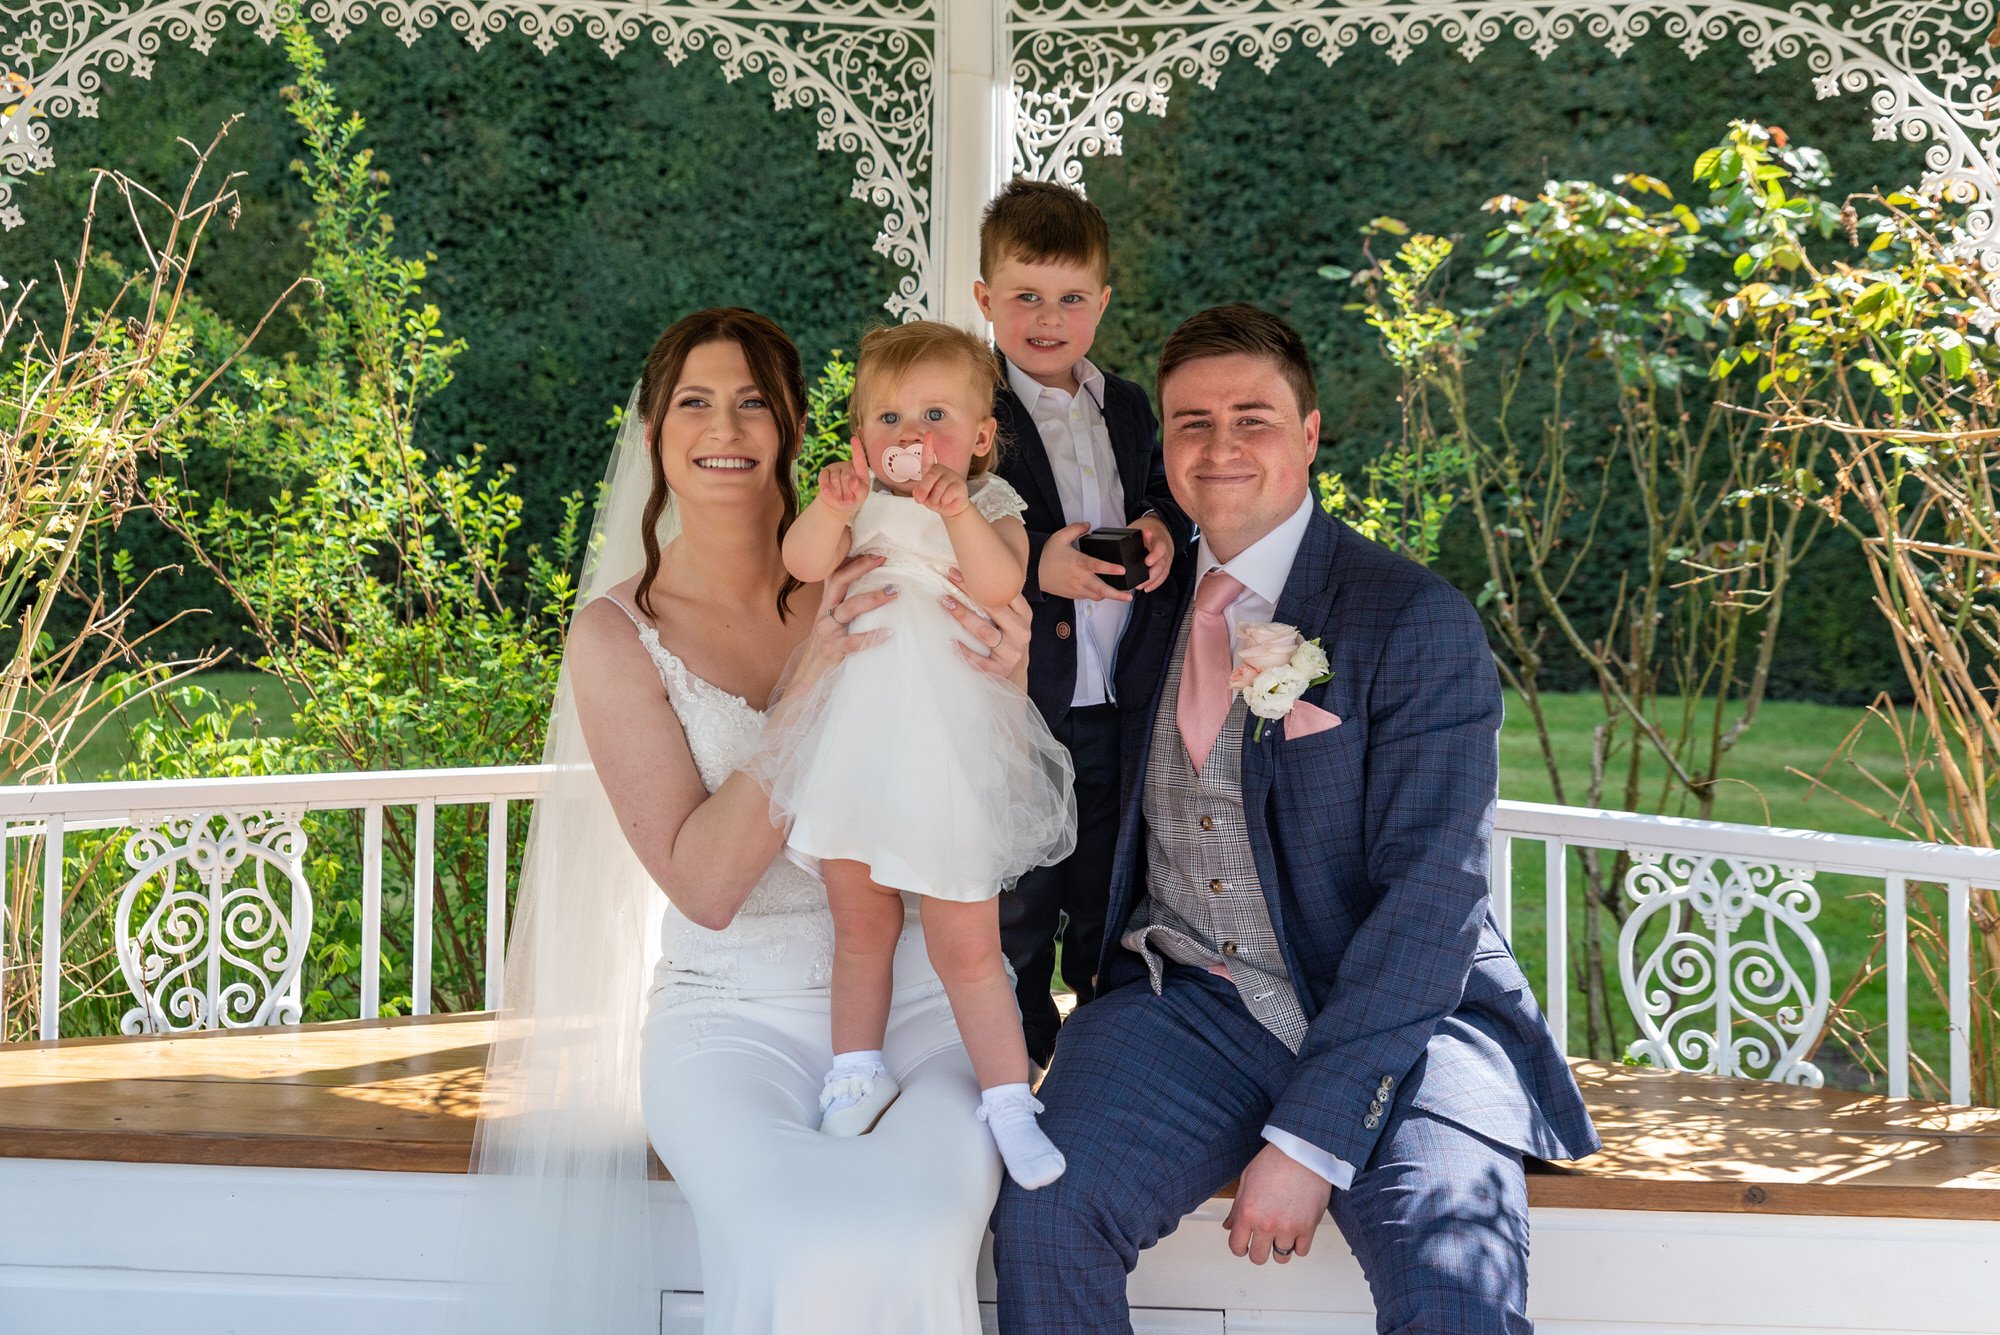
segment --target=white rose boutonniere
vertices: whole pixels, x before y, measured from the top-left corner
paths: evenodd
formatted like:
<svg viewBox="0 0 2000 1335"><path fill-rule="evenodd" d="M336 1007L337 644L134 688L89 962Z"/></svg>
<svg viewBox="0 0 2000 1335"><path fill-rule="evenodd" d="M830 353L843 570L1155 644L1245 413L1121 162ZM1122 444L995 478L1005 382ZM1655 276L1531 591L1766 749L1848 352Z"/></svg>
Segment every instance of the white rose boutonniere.
<svg viewBox="0 0 2000 1335"><path fill-rule="evenodd" d="M1267 722L1287 717L1306 689L1332 680L1330 661L1319 640L1305 641L1296 627L1278 623L1243 623L1236 628L1236 664L1230 679L1231 689L1242 694L1249 709L1259 719L1252 741L1261 742Z"/></svg>

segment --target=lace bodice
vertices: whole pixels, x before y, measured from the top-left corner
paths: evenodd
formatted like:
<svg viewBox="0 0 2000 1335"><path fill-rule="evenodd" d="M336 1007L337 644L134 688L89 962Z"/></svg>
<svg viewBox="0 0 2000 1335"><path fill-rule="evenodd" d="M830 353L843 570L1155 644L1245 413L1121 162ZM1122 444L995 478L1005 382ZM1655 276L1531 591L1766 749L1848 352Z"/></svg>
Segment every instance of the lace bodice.
<svg viewBox="0 0 2000 1335"><path fill-rule="evenodd" d="M633 619L641 642L658 669L674 712L681 724L705 788L712 794L751 755L762 733L765 716L742 697L726 691L691 672L683 661L663 645L656 630L616 599L612 600ZM746 917L826 911L824 886L814 875L779 855L740 908L735 922L715 936L743 931Z"/></svg>

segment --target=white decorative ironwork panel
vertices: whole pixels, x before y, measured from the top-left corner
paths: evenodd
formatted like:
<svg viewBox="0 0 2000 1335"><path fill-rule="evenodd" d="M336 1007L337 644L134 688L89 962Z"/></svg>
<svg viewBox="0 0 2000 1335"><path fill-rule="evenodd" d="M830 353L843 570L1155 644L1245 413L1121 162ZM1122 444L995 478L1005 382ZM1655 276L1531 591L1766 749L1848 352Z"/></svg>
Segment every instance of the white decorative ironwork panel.
<svg viewBox="0 0 2000 1335"><path fill-rule="evenodd" d="M1772 1080L1818 1087L1823 1073L1804 1055L1824 1025L1829 1005L1829 975L1825 953L1810 925L1821 907L1813 870L1705 854L1636 850L1624 884L1635 905L1620 933L1619 962L1624 995L1642 1035L1627 1050L1661 1068Z"/></svg>
<svg viewBox="0 0 2000 1335"><path fill-rule="evenodd" d="M2000 236L1994 236L2000 189L2000 105L1994 93L2000 58L1986 43L1996 24L1996 0L1868 0L1850 7L1755 0L1352 0L1003 0L1015 107L1015 169L1037 177L1081 184L1084 158L1121 152L1124 117L1130 113L1164 114L1177 79L1211 88L1233 55L1267 73L1296 45L1330 66L1350 49L1372 42L1399 64L1427 40L1442 40L1468 61L1506 36L1525 42L1542 58L1581 34L1619 57L1656 28L1692 59L1715 46L1739 46L1759 73L1780 59L1805 58L1819 98L1866 92L1876 138L1927 141L1924 184L1971 204L1966 236L1990 266L2000 265Z"/></svg>
<svg viewBox="0 0 2000 1335"><path fill-rule="evenodd" d="M125 859L135 872L119 896L115 924L115 949L128 986L138 1003L121 1019L124 1033L137 1034L298 1023L301 1016L298 980L312 934L312 898L301 867L306 841L295 814L215 810L168 818L139 828L126 840ZM148 905L143 922L133 923L142 900ZM249 883L237 883L247 863Z"/></svg>
<svg viewBox="0 0 2000 1335"><path fill-rule="evenodd" d="M905 271L888 308L901 318L921 314L933 304L930 189L938 21L937 0L715 0L711 3L659 3L654 0L302 0L31 0L0 12L0 227L11 229L25 223L6 176L51 168L53 123L65 117L95 117L106 72L148 79L164 42L206 53L231 22L250 27L267 42L297 12L338 42L360 25L380 22L410 45L443 22L476 49L514 25L545 53L579 30L612 58L647 39L674 65L702 51L719 61L726 79L761 73L771 83L774 109L814 108L820 151L839 151L854 158L853 193L885 213L874 248Z"/></svg>

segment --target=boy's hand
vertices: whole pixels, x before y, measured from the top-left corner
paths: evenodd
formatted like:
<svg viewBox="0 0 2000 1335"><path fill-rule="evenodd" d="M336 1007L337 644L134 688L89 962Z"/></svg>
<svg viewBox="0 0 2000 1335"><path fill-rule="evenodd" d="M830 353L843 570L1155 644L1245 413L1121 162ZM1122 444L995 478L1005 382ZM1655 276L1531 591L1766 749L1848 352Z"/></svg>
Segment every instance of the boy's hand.
<svg viewBox="0 0 2000 1335"><path fill-rule="evenodd" d="M930 436L927 432L922 439L924 471L912 488L911 496L920 504L947 519L955 518L969 506L969 488L965 477L944 465L936 457Z"/></svg>
<svg viewBox="0 0 2000 1335"><path fill-rule="evenodd" d="M856 441L851 459L825 467L820 473L817 497L839 516L850 517L861 507L870 489L870 481L860 444Z"/></svg>
<svg viewBox="0 0 2000 1335"><path fill-rule="evenodd" d="M1145 559L1148 575L1137 591L1150 592L1159 587L1170 571L1173 558L1173 546L1172 537L1164 521L1156 514L1148 514L1133 522L1131 526L1143 534L1146 554Z"/></svg>
<svg viewBox="0 0 2000 1335"><path fill-rule="evenodd" d="M1098 576L1123 573L1123 565L1090 557L1076 549L1075 542L1092 527L1086 523L1074 523L1050 535L1043 547L1038 567L1038 581L1043 594L1080 601L1114 600L1130 602L1132 593L1113 588ZM1148 539L1148 564L1151 569L1151 535ZM1159 577L1164 578L1164 568Z"/></svg>

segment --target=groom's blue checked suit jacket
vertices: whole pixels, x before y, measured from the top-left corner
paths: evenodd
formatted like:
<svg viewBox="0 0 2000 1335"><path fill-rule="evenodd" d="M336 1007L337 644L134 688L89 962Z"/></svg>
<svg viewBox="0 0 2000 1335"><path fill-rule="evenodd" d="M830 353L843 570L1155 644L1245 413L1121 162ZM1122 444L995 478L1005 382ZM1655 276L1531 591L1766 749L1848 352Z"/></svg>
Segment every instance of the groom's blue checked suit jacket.
<svg viewBox="0 0 2000 1335"><path fill-rule="evenodd" d="M1489 910L1488 846L1497 792L1497 737L1502 709L1499 682L1477 614L1463 595L1429 570L1374 543L1315 508L1273 619L1320 639L1331 660L1333 679L1303 697L1342 718L1341 726L1291 740L1274 721L1259 743L1244 729L1242 787L1251 845L1281 947L1310 1024L1294 1076L1267 1121L1363 1169L1389 1122L1368 1114L1386 1076L1395 1106L1418 1106L1536 1158L1571 1159L1592 1153L1599 1143L1567 1064ZM1154 711L1134 708L1125 715L1123 812L1099 984L1100 994L1146 976L1141 959L1119 943L1146 883L1146 842L1141 800ZM1197 576L1192 547L1181 551L1140 632L1128 633L1117 670L1121 698L1157 702L1178 625Z"/></svg>

